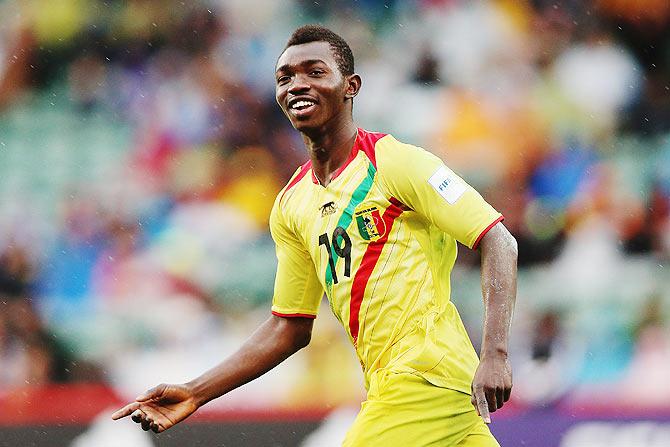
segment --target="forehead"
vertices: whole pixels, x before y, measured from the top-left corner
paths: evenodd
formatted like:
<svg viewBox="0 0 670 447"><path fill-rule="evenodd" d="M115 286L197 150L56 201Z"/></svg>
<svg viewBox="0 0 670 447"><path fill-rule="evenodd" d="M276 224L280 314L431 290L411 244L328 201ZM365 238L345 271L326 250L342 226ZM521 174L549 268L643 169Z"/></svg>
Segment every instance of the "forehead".
<svg viewBox="0 0 670 447"><path fill-rule="evenodd" d="M316 41L303 44L295 45L288 47L280 56L276 65L277 70L283 67L289 67L300 66L308 61L321 60L332 68L336 68L337 64L332 50L329 43L324 41Z"/></svg>

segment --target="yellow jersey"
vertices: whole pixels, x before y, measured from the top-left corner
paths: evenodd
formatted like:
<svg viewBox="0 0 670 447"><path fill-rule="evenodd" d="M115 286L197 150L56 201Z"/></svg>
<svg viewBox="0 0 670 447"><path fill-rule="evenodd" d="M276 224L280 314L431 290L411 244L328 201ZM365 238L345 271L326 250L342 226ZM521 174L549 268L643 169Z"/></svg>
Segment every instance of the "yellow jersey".
<svg viewBox="0 0 670 447"><path fill-rule="evenodd" d="M397 141L393 136L358 129L358 134L348 160L334 173L327 187L320 185L308 162L301 166L277 196L270 218L271 233L275 241L278 264L272 307L273 314L283 317L316 317L324 290L334 314L347 331L362 366L367 388L372 373L378 369L415 374L438 386L469 393L478 358L455 307L450 300L450 276L457 254L456 240L474 249L485 233L503 218L476 191L453 172L436 156L420 148Z"/></svg>

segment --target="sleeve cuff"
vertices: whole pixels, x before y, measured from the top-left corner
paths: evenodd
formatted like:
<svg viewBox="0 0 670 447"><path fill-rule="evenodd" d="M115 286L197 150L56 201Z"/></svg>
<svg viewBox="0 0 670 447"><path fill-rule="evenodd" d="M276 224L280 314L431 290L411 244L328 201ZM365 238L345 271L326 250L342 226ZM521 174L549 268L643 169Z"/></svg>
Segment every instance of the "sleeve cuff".
<svg viewBox="0 0 670 447"><path fill-rule="evenodd" d="M315 319L317 315L302 313L283 313L277 312L273 310L272 313L273 315L284 318L304 318Z"/></svg>
<svg viewBox="0 0 670 447"><path fill-rule="evenodd" d="M481 240L489 230L490 230L498 223L504 220L504 216L501 215L497 218L481 232L477 238L472 246L472 250L477 249L477 248Z"/></svg>

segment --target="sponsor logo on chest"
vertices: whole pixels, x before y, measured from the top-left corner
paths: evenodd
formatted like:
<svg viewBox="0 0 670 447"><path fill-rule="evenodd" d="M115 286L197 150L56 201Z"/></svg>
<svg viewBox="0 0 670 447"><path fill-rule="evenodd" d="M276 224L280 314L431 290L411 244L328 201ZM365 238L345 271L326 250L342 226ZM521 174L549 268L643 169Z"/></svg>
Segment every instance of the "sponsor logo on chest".
<svg viewBox="0 0 670 447"><path fill-rule="evenodd" d="M335 213L337 209L337 204L333 201L331 201L326 203L319 208L321 212L321 217L325 217L329 215L331 215Z"/></svg>

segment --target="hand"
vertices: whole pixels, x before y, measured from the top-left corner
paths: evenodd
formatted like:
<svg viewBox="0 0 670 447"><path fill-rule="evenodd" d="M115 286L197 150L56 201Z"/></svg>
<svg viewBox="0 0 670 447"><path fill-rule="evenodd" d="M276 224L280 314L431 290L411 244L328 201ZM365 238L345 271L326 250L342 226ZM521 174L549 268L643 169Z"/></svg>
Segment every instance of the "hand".
<svg viewBox="0 0 670 447"><path fill-rule="evenodd" d="M199 406L189 388L184 385L171 385L161 384L145 392L136 398L135 402L130 403L117 411L111 417L115 420L131 415L132 420L137 423L141 423L142 429L146 431L150 429L156 433L163 432L192 414Z"/></svg>
<svg viewBox="0 0 670 447"><path fill-rule="evenodd" d="M506 355L494 355L489 357L483 356L473 379L471 401L478 413L488 425L491 421L490 414L503 406L510 398L512 385L512 376L511 367Z"/></svg>

